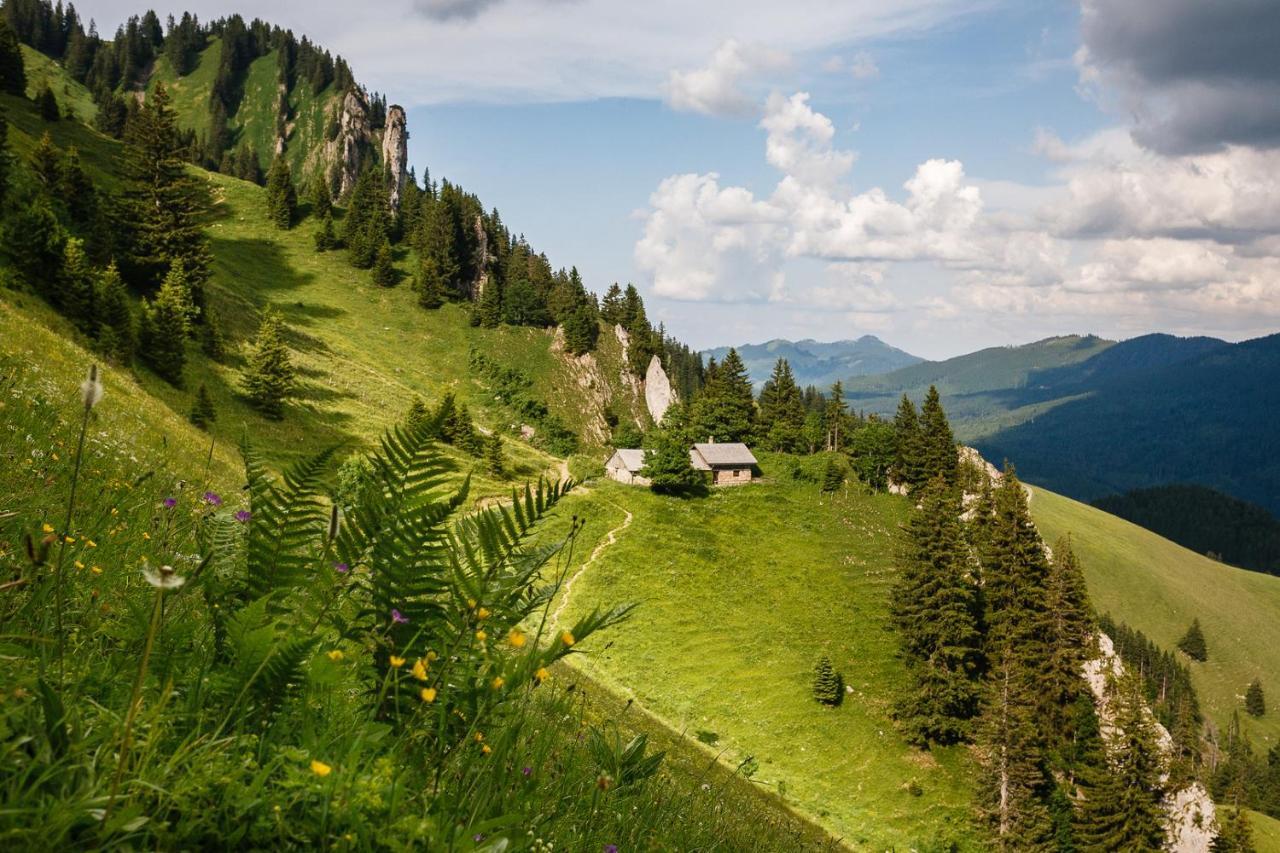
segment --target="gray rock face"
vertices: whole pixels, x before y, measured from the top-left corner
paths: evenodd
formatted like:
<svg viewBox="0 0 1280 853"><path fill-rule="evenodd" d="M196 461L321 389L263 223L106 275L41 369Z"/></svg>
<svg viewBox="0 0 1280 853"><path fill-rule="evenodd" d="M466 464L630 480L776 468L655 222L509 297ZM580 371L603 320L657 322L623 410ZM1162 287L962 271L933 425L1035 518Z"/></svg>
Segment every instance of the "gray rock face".
<svg viewBox="0 0 1280 853"><path fill-rule="evenodd" d="M482 295L489 279L489 267L497 258L489 251L487 233L484 228L482 217L477 215L474 221L473 227L476 240L475 259L476 278L470 285L470 295L473 300L478 300Z"/></svg>
<svg viewBox="0 0 1280 853"><path fill-rule="evenodd" d="M408 168L407 157L407 145L408 137L406 113L400 105L392 105L387 110L386 125L383 132L382 147L382 161L391 178L389 193L391 207L395 210L399 210L400 202L407 177Z"/></svg>
<svg viewBox="0 0 1280 853"><path fill-rule="evenodd" d="M661 423L666 412L677 399L677 395L668 378L658 356L654 355L648 365L644 382L645 400L648 411L655 424Z"/></svg>
<svg viewBox="0 0 1280 853"><path fill-rule="evenodd" d="M338 169L337 195L344 196L351 191L359 174L363 155L368 148L372 135L368 117L368 106L363 95L354 89L344 96L338 117L339 130L335 138L326 143L325 162Z"/></svg>

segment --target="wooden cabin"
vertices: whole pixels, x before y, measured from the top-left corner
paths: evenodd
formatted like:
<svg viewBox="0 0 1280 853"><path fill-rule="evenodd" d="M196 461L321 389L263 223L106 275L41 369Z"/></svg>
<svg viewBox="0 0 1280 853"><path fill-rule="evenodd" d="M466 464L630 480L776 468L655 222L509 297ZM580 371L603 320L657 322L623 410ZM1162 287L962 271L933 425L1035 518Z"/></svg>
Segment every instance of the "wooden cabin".
<svg viewBox="0 0 1280 853"><path fill-rule="evenodd" d="M617 449L605 464L607 476L621 483L646 486L650 484L649 479L641 476L640 472L644 465L648 451L641 449Z"/></svg>
<svg viewBox="0 0 1280 853"><path fill-rule="evenodd" d="M744 443L722 443L708 442L694 444L690 452L693 467L698 470L709 472L711 486L734 485L749 483L754 479L758 464L756 459Z"/></svg>

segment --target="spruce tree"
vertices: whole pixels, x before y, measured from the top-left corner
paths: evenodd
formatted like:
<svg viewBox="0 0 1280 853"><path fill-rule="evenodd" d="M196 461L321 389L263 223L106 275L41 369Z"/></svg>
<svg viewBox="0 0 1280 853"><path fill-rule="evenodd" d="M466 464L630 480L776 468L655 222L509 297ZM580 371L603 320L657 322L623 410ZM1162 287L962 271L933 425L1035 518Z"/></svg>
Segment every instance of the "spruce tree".
<svg viewBox="0 0 1280 853"><path fill-rule="evenodd" d="M1045 584L1048 618L1046 639L1047 653L1043 687L1048 701L1047 709L1052 716L1046 727L1052 741L1060 742L1070 736L1070 714L1073 703L1087 689L1081 673L1088 654L1088 644L1093 628L1087 589L1079 563L1068 538L1062 538L1055 544Z"/></svg>
<svg viewBox="0 0 1280 853"><path fill-rule="evenodd" d="M269 418L278 420L283 417L283 407L295 384L295 374L288 349L284 342L284 331L282 319L274 311L268 310L263 316L257 335L249 347L242 382L242 388L252 405Z"/></svg>
<svg viewBox="0 0 1280 853"><path fill-rule="evenodd" d="M477 325L487 328L495 328L501 323L503 316L502 284L494 277L490 277L484 284L479 299L472 312L473 325ZM443 290L439 295L443 299Z"/></svg>
<svg viewBox="0 0 1280 853"><path fill-rule="evenodd" d="M923 435L916 407L904 393L901 399L894 420L895 442L895 458L892 474L895 481L911 489L923 484L926 480L924 475L925 467L923 456Z"/></svg>
<svg viewBox="0 0 1280 853"><path fill-rule="evenodd" d="M287 230L291 228L296 217L297 197L289 166L283 154L277 154L267 175L266 194L268 217L275 227L282 230Z"/></svg>
<svg viewBox="0 0 1280 853"><path fill-rule="evenodd" d="M1240 805L1237 798L1229 812L1222 803L1218 810L1218 833L1210 844L1210 853L1257 853L1257 848L1254 841L1251 821L1247 810Z"/></svg>
<svg viewBox="0 0 1280 853"><path fill-rule="evenodd" d="M842 468L837 463L834 457L829 457L825 466L821 488L821 491L825 493L836 493L844 484L845 476Z"/></svg>
<svg viewBox="0 0 1280 853"><path fill-rule="evenodd" d="M422 263L419 280L419 290L420 302L426 307L437 307L447 298L460 291L461 266L456 245L454 224L447 206L440 200L427 201L419 232L419 252Z"/></svg>
<svg viewBox="0 0 1280 853"><path fill-rule="evenodd" d="M55 302L64 314L82 331L90 335L95 335L98 321L96 301L97 293L97 277L84 250L82 241L73 237L66 242L61 268L56 274Z"/></svg>
<svg viewBox="0 0 1280 853"><path fill-rule="evenodd" d="M822 655L816 665L814 681L812 690L815 699L825 705L834 706L839 704L842 698L842 680L835 670L828 656Z"/></svg>
<svg viewBox="0 0 1280 853"><path fill-rule="evenodd" d="M940 401L940 396L936 387L931 385L920 411L920 448L923 478L929 479L941 475L950 486L957 482L958 468L958 456L954 436Z"/></svg>
<svg viewBox="0 0 1280 853"><path fill-rule="evenodd" d="M186 340L189 334L191 317L193 310L185 273L180 264L175 264L164 280L154 300L143 302L139 339L139 355L157 374L176 387L182 387L186 353Z"/></svg>
<svg viewBox="0 0 1280 853"><path fill-rule="evenodd" d="M883 491L888 487L889 473L894 463L895 437L892 425L872 415L851 434L848 450L854 472L867 487L877 491Z"/></svg>
<svg viewBox="0 0 1280 853"><path fill-rule="evenodd" d="M20 97L25 97L27 81L19 40L4 16L0 16L0 91Z"/></svg>
<svg viewBox="0 0 1280 853"><path fill-rule="evenodd" d="M484 441L484 456L487 469L490 474L501 479L506 477L506 466L503 454L503 445L499 433L493 432Z"/></svg>
<svg viewBox="0 0 1280 853"><path fill-rule="evenodd" d="M623 323L625 316L625 302L622 291L615 281L609 288L601 303L601 320L611 326Z"/></svg>
<svg viewBox="0 0 1280 853"><path fill-rule="evenodd" d="M96 303L98 307L98 339L100 348L112 359L119 364L129 364L138 345L138 333L135 319L126 289L113 262L98 278Z"/></svg>
<svg viewBox="0 0 1280 853"><path fill-rule="evenodd" d="M707 379L702 391L695 400L691 419L696 441L742 442L752 440L755 427L755 407L751 384L744 365L736 349L730 349L723 362L708 369Z"/></svg>
<svg viewBox="0 0 1280 853"><path fill-rule="evenodd" d="M202 352L210 359L216 362L221 362L225 356L225 344L218 315L211 305L207 305L203 313L203 321L198 330L198 336Z"/></svg>
<svg viewBox="0 0 1280 853"><path fill-rule="evenodd" d="M991 516L987 523L986 540L980 553L989 648L1009 646L1039 671L1046 665L1049 624L1047 582L1050 570L1041 540L1030 516L1025 490L1010 466L992 496Z"/></svg>
<svg viewBox="0 0 1280 853"><path fill-rule="evenodd" d="M573 355L582 355L595 349L598 339L600 329L594 305L588 303L583 303L571 311L563 323L566 350Z"/></svg>
<svg viewBox="0 0 1280 853"><path fill-rule="evenodd" d="M652 430L646 435L647 453L640 475L648 479L652 490L660 494L689 494L703 486L703 475L692 467L688 434L688 420L683 403L677 402L669 408L660 426Z"/></svg>
<svg viewBox="0 0 1280 853"><path fill-rule="evenodd" d="M372 269L372 278L375 285L382 287L389 287L394 286L398 279L398 273L394 265L390 241L384 237L382 243L377 252Z"/></svg>
<svg viewBox="0 0 1280 853"><path fill-rule="evenodd" d="M217 414L212 400L205 385L202 381L198 388L189 417L192 424L201 429L207 431L217 419Z"/></svg>
<svg viewBox="0 0 1280 853"><path fill-rule="evenodd" d="M331 211L325 211L320 218L320 225L314 236L314 244L317 252L329 251L340 247L340 242L335 231Z"/></svg>
<svg viewBox="0 0 1280 853"><path fill-rule="evenodd" d="M37 193L4 217L2 226L5 252L23 277L52 302L56 302L56 273L61 265L68 235L61 225L46 194Z"/></svg>
<svg viewBox="0 0 1280 853"><path fill-rule="evenodd" d="M124 193L120 207L122 235L121 269L127 279L146 290L154 288L175 264L183 268L192 304L198 309L205 307L204 285L210 274L211 255L203 223L209 209L208 193L187 171L183 145L165 87L158 83L128 124L122 167Z"/></svg>
<svg viewBox="0 0 1280 853"><path fill-rule="evenodd" d="M911 515L899 561L900 573L892 594L891 613L915 686L896 711L909 741L918 745L955 743L969 736L972 719L978 714L982 660L978 592L960 517L960 497L939 477L924 489L920 504Z"/></svg>
<svg viewBox="0 0 1280 853"><path fill-rule="evenodd" d="M327 181L318 178L312 181L309 198L311 206L311 215L322 220L327 214L330 218L333 204L331 193Z"/></svg>
<svg viewBox="0 0 1280 853"><path fill-rule="evenodd" d="M430 419L431 415L424 401L419 396L415 395L406 414L405 419L407 425L412 429L419 429Z"/></svg>
<svg viewBox="0 0 1280 853"><path fill-rule="evenodd" d="M427 309L438 309L445 303L447 291L445 283L435 260L430 257L423 257L420 262L417 276L414 283L414 289L418 296L418 301L420 306Z"/></svg>
<svg viewBox="0 0 1280 853"><path fill-rule="evenodd" d="M43 188L51 194L56 194L62 173L62 154L52 140L51 134L47 131L42 134L40 139L30 156L30 163L32 172Z"/></svg>
<svg viewBox="0 0 1280 853"><path fill-rule="evenodd" d="M1207 645L1198 618L1194 618L1192 624L1177 644L1181 650L1194 660L1201 662L1207 661Z"/></svg>
<svg viewBox="0 0 1280 853"><path fill-rule="evenodd" d="M61 119L61 112L55 95L50 87L46 84L38 93L35 99L36 105L40 112L42 119L46 122L55 122Z"/></svg>
<svg viewBox="0 0 1280 853"><path fill-rule="evenodd" d="M1258 717L1264 716L1266 712L1265 697L1260 679L1255 678L1246 692L1245 701L1245 706L1246 710L1251 716Z"/></svg>
<svg viewBox="0 0 1280 853"><path fill-rule="evenodd" d="M846 429L849 418L843 395L843 383L837 380L833 385L827 399L823 415L826 429L826 446L828 450L839 452L842 448L846 433Z"/></svg>
<svg viewBox="0 0 1280 853"><path fill-rule="evenodd" d="M366 168L359 176L352 190L344 222L343 244L347 247L351 263L358 268L365 269L372 267L382 244L390 235L390 210L386 189L377 170L373 168Z"/></svg>
<svg viewBox="0 0 1280 853"><path fill-rule="evenodd" d="M765 448L781 452L797 453L804 449L804 428L805 412L800 390L796 384L791 368L786 359L779 358L769 379L764 384L759 395L759 432Z"/></svg>
<svg viewBox="0 0 1280 853"><path fill-rule="evenodd" d="M86 229L94 224L98 203L97 192L81 160L77 147L71 146L67 151L61 166L58 184L58 192L65 205L72 223L82 229Z"/></svg>

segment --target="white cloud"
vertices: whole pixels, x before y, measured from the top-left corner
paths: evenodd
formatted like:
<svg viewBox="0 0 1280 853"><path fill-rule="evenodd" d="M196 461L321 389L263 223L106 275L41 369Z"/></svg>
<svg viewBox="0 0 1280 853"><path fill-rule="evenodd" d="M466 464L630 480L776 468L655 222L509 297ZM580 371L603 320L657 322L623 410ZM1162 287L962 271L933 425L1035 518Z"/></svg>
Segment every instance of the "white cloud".
<svg viewBox="0 0 1280 853"><path fill-rule="evenodd" d="M833 74L846 72L859 80L866 80L875 78L879 76L880 70L873 56L865 51L858 51L847 62L842 56L833 56L824 61L821 67L823 71Z"/></svg>
<svg viewBox="0 0 1280 853"><path fill-rule="evenodd" d="M750 115L757 110L757 102L745 89L751 78L762 72L782 68L790 61L784 52L757 45L743 45L730 38L717 48L707 66L689 71L671 71L663 88L664 101L673 109L710 115L735 116Z"/></svg>

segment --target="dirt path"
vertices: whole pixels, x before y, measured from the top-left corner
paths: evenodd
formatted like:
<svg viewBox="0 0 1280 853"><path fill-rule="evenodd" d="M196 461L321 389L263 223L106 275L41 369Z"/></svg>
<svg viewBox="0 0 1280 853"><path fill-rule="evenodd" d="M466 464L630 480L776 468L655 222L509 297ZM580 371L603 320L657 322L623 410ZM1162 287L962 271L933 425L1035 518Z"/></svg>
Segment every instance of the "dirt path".
<svg viewBox="0 0 1280 853"><path fill-rule="evenodd" d="M618 535L632 523L633 513L614 504L617 509L622 509L626 516L622 523L610 530L606 535L604 540L597 545L588 558L568 580L561 591L561 600L550 618L550 624L558 629L560 617L570 598L575 581L580 578L590 565L597 560L606 549L616 543Z"/></svg>

